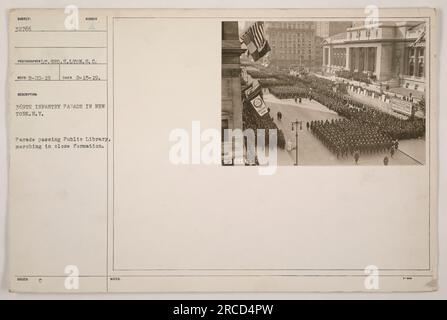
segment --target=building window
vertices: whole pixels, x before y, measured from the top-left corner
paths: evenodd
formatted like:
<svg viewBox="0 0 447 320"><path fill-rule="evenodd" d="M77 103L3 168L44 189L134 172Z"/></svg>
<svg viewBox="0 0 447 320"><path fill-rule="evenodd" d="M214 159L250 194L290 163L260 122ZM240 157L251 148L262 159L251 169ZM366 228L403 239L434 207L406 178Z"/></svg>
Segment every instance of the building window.
<svg viewBox="0 0 447 320"><path fill-rule="evenodd" d="M424 48L420 47L422 48L419 48L419 57L423 57L424 55Z"/></svg>
<svg viewBox="0 0 447 320"><path fill-rule="evenodd" d="M419 68L417 75L419 77L424 77L424 63L422 62L420 62L418 66L418 70Z"/></svg>
<svg viewBox="0 0 447 320"><path fill-rule="evenodd" d="M414 75L414 63L412 60L409 65L409 75Z"/></svg>

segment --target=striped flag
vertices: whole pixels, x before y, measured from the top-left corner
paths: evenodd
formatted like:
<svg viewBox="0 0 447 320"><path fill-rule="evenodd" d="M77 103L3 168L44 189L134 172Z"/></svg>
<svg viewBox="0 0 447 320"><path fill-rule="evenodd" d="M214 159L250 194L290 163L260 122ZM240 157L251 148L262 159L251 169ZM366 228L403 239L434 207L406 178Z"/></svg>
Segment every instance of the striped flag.
<svg viewBox="0 0 447 320"><path fill-rule="evenodd" d="M256 22L250 26L246 32L241 37L243 41L247 47L249 53L252 57L254 61L256 61L263 57L265 54L271 50L267 40L265 39L263 22Z"/></svg>
<svg viewBox="0 0 447 320"><path fill-rule="evenodd" d="M416 46L419 42L421 42L424 37L425 37L426 31L425 26L424 28L421 32L417 39L411 44L411 48L412 47Z"/></svg>

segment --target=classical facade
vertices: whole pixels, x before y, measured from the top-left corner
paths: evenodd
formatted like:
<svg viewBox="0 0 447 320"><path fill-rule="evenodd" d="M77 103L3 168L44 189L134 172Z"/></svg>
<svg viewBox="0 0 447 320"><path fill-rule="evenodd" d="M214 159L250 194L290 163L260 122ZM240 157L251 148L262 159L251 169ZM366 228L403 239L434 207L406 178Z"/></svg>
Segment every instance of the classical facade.
<svg viewBox="0 0 447 320"><path fill-rule="evenodd" d="M239 38L238 22L222 22L222 102L222 112L221 116L222 126L222 130L227 129L242 129L242 112L241 89L241 82L240 77L241 71L240 60L240 56L245 50L241 48L241 44Z"/></svg>
<svg viewBox="0 0 447 320"><path fill-rule="evenodd" d="M389 87L400 87L423 92L425 88L425 22L382 22L376 25L355 24L345 32L334 35L325 39L323 43L323 72L333 74L339 70L344 70L368 74L372 80L385 84Z"/></svg>

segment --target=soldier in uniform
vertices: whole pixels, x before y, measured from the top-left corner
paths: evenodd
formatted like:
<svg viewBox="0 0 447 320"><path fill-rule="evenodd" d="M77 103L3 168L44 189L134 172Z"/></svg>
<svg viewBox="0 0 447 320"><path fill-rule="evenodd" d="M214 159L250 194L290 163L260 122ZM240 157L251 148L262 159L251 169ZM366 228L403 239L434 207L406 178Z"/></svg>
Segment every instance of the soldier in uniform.
<svg viewBox="0 0 447 320"><path fill-rule="evenodd" d="M358 164L359 159L360 155L359 151L355 151L354 153L354 157L356 165Z"/></svg>

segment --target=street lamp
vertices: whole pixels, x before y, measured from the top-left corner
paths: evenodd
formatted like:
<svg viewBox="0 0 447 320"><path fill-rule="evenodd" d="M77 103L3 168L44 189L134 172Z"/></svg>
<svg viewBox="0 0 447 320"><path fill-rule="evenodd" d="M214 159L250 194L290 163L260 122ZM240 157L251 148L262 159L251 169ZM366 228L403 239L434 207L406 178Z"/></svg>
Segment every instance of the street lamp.
<svg viewBox="0 0 447 320"><path fill-rule="evenodd" d="M298 166L298 130L302 130L302 121L301 121L295 120L297 121L292 122L292 131L296 130L295 131L296 141L296 145L295 149L296 151L296 155L295 166ZM299 128L298 126L299 124Z"/></svg>

